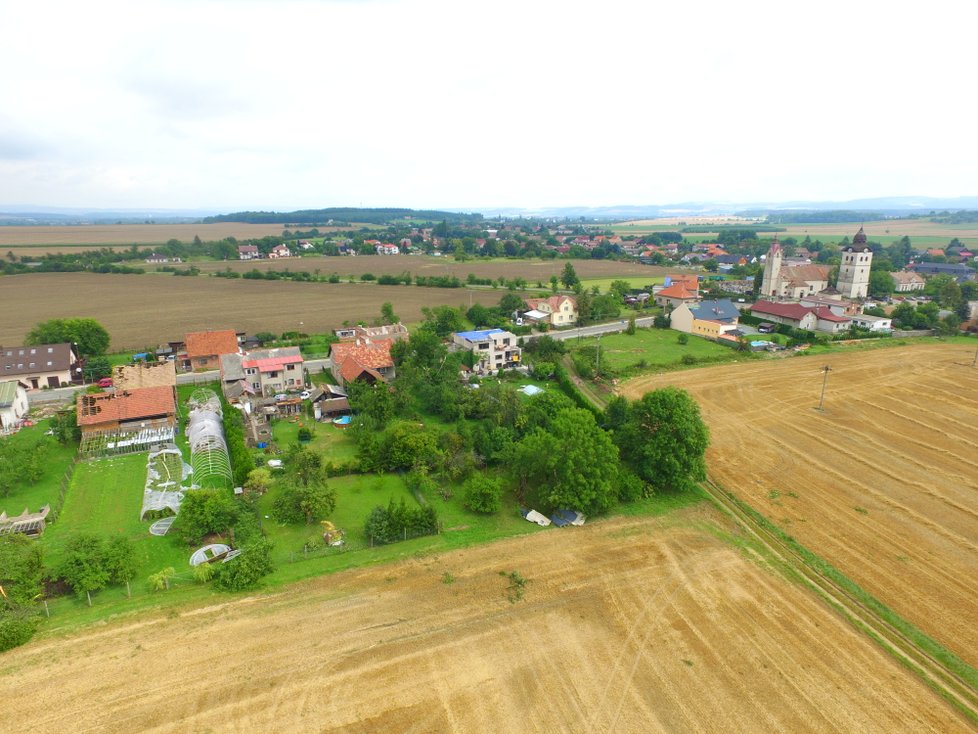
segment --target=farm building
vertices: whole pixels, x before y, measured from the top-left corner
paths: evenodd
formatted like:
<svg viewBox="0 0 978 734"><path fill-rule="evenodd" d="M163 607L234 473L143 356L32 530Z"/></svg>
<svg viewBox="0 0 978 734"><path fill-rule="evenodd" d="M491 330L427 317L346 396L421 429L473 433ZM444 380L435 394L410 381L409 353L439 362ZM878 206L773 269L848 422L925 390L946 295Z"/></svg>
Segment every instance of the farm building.
<svg viewBox="0 0 978 734"><path fill-rule="evenodd" d="M184 371L199 370L214 370L220 368L220 359L222 355L237 353L239 348L236 332L231 330L188 333L185 340L185 353L182 357L181 362Z"/></svg>
<svg viewBox="0 0 978 734"><path fill-rule="evenodd" d="M46 387L53 388L81 382L82 376L81 364L71 344L67 343L28 346L0 347L0 379L6 380L15 379L30 391Z"/></svg>
<svg viewBox="0 0 978 734"><path fill-rule="evenodd" d="M113 386L118 390L126 390L147 387L168 386L175 389L176 383L176 373L174 362L170 361L160 362L138 362L114 367L112 371Z"/></svg>
<svg viewBox="0 0 978 734"><path fill-rule="evenodd" d="M85 456L146 450L159 443L173 440L176 423L176 404L173 387L157 386L90 394L80 394L76 396L77 423L81 431L80 453Z"/></svg>
<svg viewBox="0 0 978 734"><path fill-rule="evenodd" d="M26 389L16 380L0 382L0 434L9 432L16 427L27 413L29 409Z"/></svg>
<svg viewBox="0 0 978 734"><path fill-rule="evenodd" d="M358 339L390 339L396 341L408 339L408 329L402 323L396 323L372 327L362 326L346 327L334 330L334 334L342 341L354 341Z"/></svg>
<svg viewBox="0 0 978 734"><path fill-rule="evenodd" d="M390 352L394 339L380 339L358 338L351 342L342 342L332 345L331 354L333 375L340 385L345 385L354 380L363 380L370 383L379 382L387 382L395 377L395 367Z"/></svg>

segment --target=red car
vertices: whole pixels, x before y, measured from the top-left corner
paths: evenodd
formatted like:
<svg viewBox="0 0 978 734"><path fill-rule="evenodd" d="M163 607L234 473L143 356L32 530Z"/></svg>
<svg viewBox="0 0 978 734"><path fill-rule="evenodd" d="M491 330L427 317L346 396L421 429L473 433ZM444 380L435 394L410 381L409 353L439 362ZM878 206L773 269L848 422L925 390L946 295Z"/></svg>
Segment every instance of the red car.
<svg viewBox="0 0 978 734"><path fill-rule="evenodd" d="M101 388L105 388L112 387L113 383L112 378L102 378L97 382L97 386Z"/></svg>

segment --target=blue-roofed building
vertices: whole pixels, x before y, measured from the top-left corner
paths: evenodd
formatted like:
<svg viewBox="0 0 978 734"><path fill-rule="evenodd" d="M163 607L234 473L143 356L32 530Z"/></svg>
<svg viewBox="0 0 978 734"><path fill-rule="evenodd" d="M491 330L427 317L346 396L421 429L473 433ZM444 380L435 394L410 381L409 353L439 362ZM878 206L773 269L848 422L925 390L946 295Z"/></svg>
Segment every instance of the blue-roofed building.
<svg viewBox="0 0 978 734"><path fill-rule="evenodd" d="M521 363L521 349L517 344L518 338L511 332L498 328L491 329L460 332L453 334L453 344L455 349L472 352L475 358L473 369L476 373L482 374L515 367Z"/></svg>
<svg viewBox="0 0 978 734"><path fill-rule="evenodd" d="M696 303L683 303L671 313L671 327L682 332L698 335L717 340L729 332L736 331L739 321L740 312L730 299L709 299Z"/></svg>

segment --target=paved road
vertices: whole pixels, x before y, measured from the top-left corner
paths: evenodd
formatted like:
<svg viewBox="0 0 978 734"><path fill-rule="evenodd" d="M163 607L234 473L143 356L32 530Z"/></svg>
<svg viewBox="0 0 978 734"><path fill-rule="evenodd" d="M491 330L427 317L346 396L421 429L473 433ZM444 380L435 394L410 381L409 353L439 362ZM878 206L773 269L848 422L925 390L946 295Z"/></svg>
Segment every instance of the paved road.
<svg viewBox="0 0 978 734"><path fill-rule="evenodd" d="M625 332L628 325L627 320L623 320L564 330L546 332L546 335L559 340L565 340L578 337L596 336L602 334ZM636 326L642 328L652 328L654 317L636 318ZM523 338L537 338L545 334L534 333Z"/></svg>

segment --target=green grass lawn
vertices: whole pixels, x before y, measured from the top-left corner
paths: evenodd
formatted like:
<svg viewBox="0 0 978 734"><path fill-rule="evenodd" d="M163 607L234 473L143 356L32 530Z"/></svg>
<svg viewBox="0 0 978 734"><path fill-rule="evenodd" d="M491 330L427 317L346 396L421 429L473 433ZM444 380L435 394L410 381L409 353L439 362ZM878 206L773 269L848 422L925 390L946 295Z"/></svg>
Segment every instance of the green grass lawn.
<svg viewBox="0 0 978 734"><path fill-rule="evenodd" d="M274 419L272 425L273 440L280 450L287 450L290 445L297 442L299 427L304 426L313 430L313 436L306 446L316 452L322 454L327 461L337 463L347 462L356 457L356 445L351 436L345 429L339 428L328 422L317 422L305 416L301 416L294 421L286 418Z"/></svg>
<svg viewBox="0 0 978 734"><path fill-rule="evenodd" d="M26 506L31 512L37 512L45 503L55 507L60 493L60 480L71 465L76 448L74 444L63 446L53 438L43 436L49 427L49 420L43 420L30 427L23 428L15 434L0 440L14 446L32 445L40 438L44 438L45 449L43 467L43 474L35 484L20 483L9 495L0 498L0 510L6 511L9 516L19 515Z"/></svg>
<svg viewBox="0 0 978 734"><path fill-rule="evenodd" d="M673 330L640 328L633 336L624 333L603 335L600 339L601 359L605 367L617 373L633 369L640 370L672 368L684 366L681 360L687 354L703 362L718 362L749 358L747 354L737 352L733 349L689 334L688 343L683 345L678 342L679 332ZM598 338L570 339L567 344L572 350L584 346L596 346L599 342Z"/></svg>
<svg viewBox="0 0 978 734"><path fill-rule="evenodd" d="M602 293L609 293L610 286L613 281L621 280L629 283L631 288L646 290L650 293L653 285L658 284L663 284L665 276L661 275L655 276L650 273L649 275L635 276L624 276L617 278L582 278L581 283L587 290L597 285Z"/></svg>

